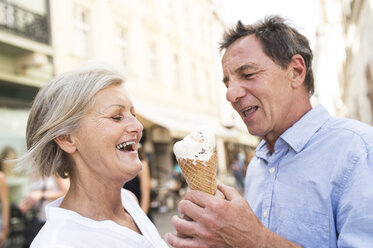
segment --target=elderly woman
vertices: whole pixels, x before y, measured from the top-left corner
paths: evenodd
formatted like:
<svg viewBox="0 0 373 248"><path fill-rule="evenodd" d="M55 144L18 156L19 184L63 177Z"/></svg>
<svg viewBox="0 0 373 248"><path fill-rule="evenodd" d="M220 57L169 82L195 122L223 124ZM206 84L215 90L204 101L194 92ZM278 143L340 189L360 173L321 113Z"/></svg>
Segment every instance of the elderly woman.
<svg viewBox="0 0 373 248"><path fill-rule="evenodd" d="M32 243L31 248L70 247L88 248L97 247L168 247L165 242L161 239L157 230L141 209L136 199L129 191L122 189L123 184L136 176L142 168L142 164L138 156L137 150L143 127L137 119L134 107L123 85L124 79L106 66L96 65L81 68L62 75L49 82L38 94L32 106L27 126L26 142L28 150L22 160L25 164L30 163L36 168L40 175L45 177L53 175L70 179L70 187L65 197L60 198L49 204L46 208L47 221Z"/></svg>

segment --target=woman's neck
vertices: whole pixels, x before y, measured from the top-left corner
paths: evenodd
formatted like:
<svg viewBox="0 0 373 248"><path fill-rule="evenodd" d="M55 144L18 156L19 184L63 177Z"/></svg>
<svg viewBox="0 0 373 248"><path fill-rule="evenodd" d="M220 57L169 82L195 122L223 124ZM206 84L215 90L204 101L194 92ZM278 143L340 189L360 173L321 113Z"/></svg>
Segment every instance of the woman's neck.
<svg viewBox="0 0 373 248"><path fill-rule="evenodd" d="M65 208L76 212L85 217L100 221L101 220L112 219L119 215L123 212L123 208L121 198L121 187L113 185L113 183L106 182L97 178L91 178L86 181L72 176L69 190L60 206L61 208Z"/></svg>

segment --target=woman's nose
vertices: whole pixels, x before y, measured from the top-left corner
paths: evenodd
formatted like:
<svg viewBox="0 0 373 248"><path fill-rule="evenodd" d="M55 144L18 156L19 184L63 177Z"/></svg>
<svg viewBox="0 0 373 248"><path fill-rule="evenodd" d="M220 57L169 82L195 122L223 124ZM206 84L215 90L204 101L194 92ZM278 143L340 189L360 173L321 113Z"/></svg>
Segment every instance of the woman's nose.
<svg viewBox="0 0 373 248"><path fill-rule="evenodd" d="M127 127L127 131L130 132L134 132L141 133L143 130L143 126L137 118L133 116L130 121L129 125Z"/></svg>

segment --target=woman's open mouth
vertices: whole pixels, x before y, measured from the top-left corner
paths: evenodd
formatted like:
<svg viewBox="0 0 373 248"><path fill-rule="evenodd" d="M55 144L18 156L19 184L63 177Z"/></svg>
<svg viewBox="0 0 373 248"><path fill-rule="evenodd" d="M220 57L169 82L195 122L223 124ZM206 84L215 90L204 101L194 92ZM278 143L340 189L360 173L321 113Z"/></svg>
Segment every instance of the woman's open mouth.
<svg viewBox="0 0 373 248"><path fill-rule="evenodd" d="M135 141L130 141L128 142L124 142L120 144L119 144L115 147L119 150L124 151L134 151L134 149Z"/></svg>

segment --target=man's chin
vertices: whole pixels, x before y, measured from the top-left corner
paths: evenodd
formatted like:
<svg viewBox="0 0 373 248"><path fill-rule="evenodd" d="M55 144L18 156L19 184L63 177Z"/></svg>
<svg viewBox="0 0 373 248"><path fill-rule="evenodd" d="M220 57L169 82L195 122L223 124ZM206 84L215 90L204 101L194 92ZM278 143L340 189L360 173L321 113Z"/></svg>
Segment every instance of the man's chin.
<svg viewBox="0 0 373 248"><path fill-rule="evenodd" d="M263 138L265 134L264 134L263 130L259 130L252 127L247 127L247 129L250 134L250 135L260 137L258 138Z"/></svg>

